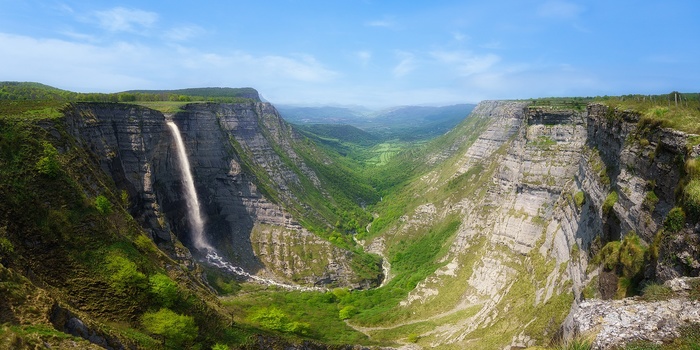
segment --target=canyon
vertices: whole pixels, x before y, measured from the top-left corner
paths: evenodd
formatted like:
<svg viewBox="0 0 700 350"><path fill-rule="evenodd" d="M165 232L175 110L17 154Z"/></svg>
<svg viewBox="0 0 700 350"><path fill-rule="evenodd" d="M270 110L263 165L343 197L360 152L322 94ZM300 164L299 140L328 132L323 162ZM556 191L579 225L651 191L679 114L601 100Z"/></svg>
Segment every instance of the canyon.
<svg viewBox="0 0 700 350"><path fill-rule="evenodd" d="M113 204L123 192L125 217L119 216L116 231L141 232L158 248L145 254L206 302L200 307L213 324L199 329L217 329L226 319L203 268L219 268L236 280L317 294L407 290L381 315L373 318L362 313L381 306L340 298L337 308L351 306L358 311L343 321L366 338L361 345L406 348L459 348L518 349L581 336L591 336L596 347L605 348L634 340L665 341L678 335L683 326L700 324L697 302L681 296L676 301L645 306L661 317L652 320L658 327L635 326L647 330L627 339L597 323L602 302L610 314L648 301L629 299L619 305L606 300L634 295L634 289L700 274L700 227L693 211L688 211L679 228L668 229L669 214L681 205L679 191L689 180L688 161L700 157L696 136L645 121L643 114L594 102L585 106L537 106L528 101L481 101L463 122L419 150L397 156L394 166L406 173L406 179L381 195L370 191L351 195L353 180L333 178L343 164L326 149L314 144L281 118L272 104L258 101L235 103L189 103L171 114L127 103L72 103L62 109L61 118L37 123L38 133L55 147L68 166L79 160L89 171L69 170L83 197L91 198L110 189ZM90 294L99 290L36 271L49 269L51 242L39 234L23 235L19 211L8 202L0 222L21 258L3 258L2 263L24 277L33 294L52 299L74 318L88 323L90 336L115 349L129 343L118 331L106 331L99 325L109 318L132 324L145 303L132 306L133 312L119 317L92 310ZM351 219L361 223L361 211L369 210L370 222L359 231L341 232L339 221ZM192 225L192 191L197 195L203 219L201 240ZM6 317L26 313L27 303L4 305ZM645 252L629 265L621 257L633 248ZM182 158L188 159L192 182L180 171ZM682 318L658 310L675 309L691 310ZM297 348L325 347L291 340ZM75 329L48 319L59 330ZM46 212L52 215L58 204L49 203ZM410 266L425 259L427 267ZM13 187L6 185L3 193L12 193Z"/></svg>

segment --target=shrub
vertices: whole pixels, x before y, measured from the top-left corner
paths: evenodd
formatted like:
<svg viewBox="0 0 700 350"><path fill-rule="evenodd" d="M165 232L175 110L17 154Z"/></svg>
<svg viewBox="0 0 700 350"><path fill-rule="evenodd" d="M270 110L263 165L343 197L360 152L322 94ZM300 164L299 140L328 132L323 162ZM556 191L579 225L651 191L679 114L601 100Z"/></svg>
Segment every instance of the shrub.
<svg viewBox="0 0 700 350"><path fill-rule="evenodd" d="M288 318L284 312L279 309L275 307L269 308L264 308L258 311L252 315L251 320L254 322L258 323L261 327L272 330L284 331L285 325L288 321Z"/></svg>
<svg viewBox="0 0 700 350"><path fill-rule="evenodd" d="M218 343L213 346L212 346L211 350L228 350L230 349L228 345Z"/></svg>
<svg viewBox="0 0 700 350"><path fill-rule="evenodd" d="M684 187L683 192L683 196L684 206L694 222L697 222L700 217L700 179L693 179Z"/></svg>
<svg viewBox="0 0 700 350"><path fill-rule="evenodd" d="M106 265L107 269L111 274L109 278L110 285L118 292L123 294L134 290L144 290L148 285L146 277L144 274L138 271L136 264L126 258L116 254L109 254L106 258Z"/></svg>
<svg viewBox="0 0 700 350"><path fill-rule="evenodd" d="M668 214L665 220L664 225L665 229L670 232L678 232L684 227L686 218L685 213L682 208L678 207L674 207Z"/></svg>
<svg viewBox="0 0 700 350"><path fill-rule="evenodd" d="M608 214L614 206L616 203L618 199L618 195L616 191L612 191L614 192L609 193L604 202L602 207L603 211L604 214Z"/></svg>
<svg viewBox="0 0 700 350"><path fill-rule="evenodd" d="M357 314L357 308L351 305L349 305L344 307L339 311L339 318L342 320L348 319Z"/></svg>
<svg viewBox="0 0 700 350"><path fill-rule="evenodd" d="M291 321L285 313L276 307L270 307L261 309L254 313L250 319L254 322L258 323L261 327L266 329L289 333L293 333L303 335L308 335L310 331L310 323Z"/></svg>
<svg viewBox="0 0 700 350"><path fill-rule="evenodd" d="M685 164L685 169L687 176L691 179L700 179L700 159L698 158L693 158L688 160L687 160Z"/></svg>
<svg viewBox="0 0 700 350"><path fill-rule="evenodd" d="M619 261L619 254L621 242L617 241L613 241L607 243L596 256L594 259L594 263L597 264L599 263L603 265L606 270L611 270L615 269Z"/></svg>
<svg viewBox="0 0 700 350"><path fill-rule="evenodd" d="M42 174L51 177L56 177L60 171L60 164L58 161L58 153L55 147L50 143L45 140L42 144L44 149L43 152L43 156L37 161L36 166L37 171Z"/></svg>
<svg viewBox="0 0 700 350"><path fill-rule="evenodd" d="M103 215L107 215L111 213L112 209L111 203L109 201L105 196L101 195L100 195L96 197L95 202L95 206L98 211Z"/></svg>
<svg viewBox="0 0 700 350"><path fill-rule="evenodd" d="M162 306L169 307L173 305L179 298L179 290L177 284L166 275L158 273L149 277L149 289L150 293Z"/></svg>
<svg viewBox="0 0 700 350"><path fill-rule="evenodd" d="M294 321L286 324L284 330L285 332L292 333L300 335L309 335L311 328L310 324L305 322L300 322Z"/></svg>
<svg viewBox="0 0 700 350"><path fill-rule="evenodd" d="M574 200L577 207L580 208L585 204L585 195L583 191L578 191L574 196Z"/></svg>
<svg viewBox="0 0 700 350"><path fill-rule="evenodd" d="M643 202L643 206L651 212L653 212L657 203L659 202L659 198L658 197L655 193L654 191L648 191Z"/></svg>
<svg viewBox="0 0 700 350"><path fill-rule="evenodd" d="M350 294L347 288L335 288L332 290L332 294L339 300L341 300Z"/></svg>
<svg viewBox="0 0 700 350"><path fill-rule="evenodd" d="M142 316L141 321L145 329L150 333L163 336L165 340L166 347L175 348L180 348L183 344L191 342L195 339L198 333L198 329L192 316L180 315L166 308L162 308L157 312L147 312Z"/></svg>
<svg viewBox="0 0 700 350"><path fill-rule="evenodd" d="M153 253L157 250L152 240L146 236L142 234L140 234L135 238L133 242L136 247L143 252L149 253Z"/></svg>
<svg viewBox="0 0 700 350"><path fill-rule="evenodd" d="M0 237L0 255L8 255L14 252L14 247L10 241L6 238L4 237Z"/></svg>
<svg viewBox="0 0 700 350"><path fill-rule="evenodd" d="M36 168L39 173L51 177L56 177L61 170L61 165L58 161L58 152L54 146L50 142L45 141L41 143L44 148L44 152L42 157L36 163Z"/></svg>
<svg viewBox="0 0 700 350"><path fill-rule="evenodd" d="M641 243L639 238L635 232L629 232L625 237L620 246L619 255L619 261L622 266L623 271L623 275L632 279L641 273L644 266L645 248Z"/></svg>
<svg viewBox="0 0 700 350"><path fill-rule="evenodd" d="M412 333L408 335L407 340L410 343L417 343L417 342L420 338L420 336L418 334Z"/></svg>
<svg viewBox="0 0 700 350"><path fill-rule="evenodd" d="M650 301L654 301L665 300L671 297L673 293L671 289L661 284L652 283L645 286L642 291L642 295L644 299Z"/></svg>
<svg viewBox="0 0 700 350"><path fill-rule="evenodd" d="M126 190L122 190L120 194L120 197L122 204L125 208L129 206L129 196L127 191Z"/></svg>
<svg viewBox="0 0 700 350"><path fill-rule="evenodd" d="M588 340L575 338L565 342L561 344L556 347L557 350L588 350L592 349L592 343Z"/></svg>
<svg viewBox="0 0 700 350"><path fill-rule="evenodd" d="M6 227L0 227L0 256L7 256L13 253L14 251L14 247L13 245L9 239L5 237L7 229Z"/></svg>

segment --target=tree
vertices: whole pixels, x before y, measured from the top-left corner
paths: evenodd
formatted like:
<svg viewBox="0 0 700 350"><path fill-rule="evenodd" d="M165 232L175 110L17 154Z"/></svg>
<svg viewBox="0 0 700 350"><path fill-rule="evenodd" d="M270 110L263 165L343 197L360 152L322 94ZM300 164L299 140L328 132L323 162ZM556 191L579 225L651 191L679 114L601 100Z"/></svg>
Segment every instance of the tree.
<svg viewBox="0 0 700 350"><path fill-rule="evenodd" d="M150 333L163 336L165 340L164 345L169 348L182 348L184 344L192 342L198 336L198 329L193 318L194 317L178 314L166 308L162 308L156 312L147 312L142 316L141 321L145 329Z"/></svg>
<svg viewBox="0 0 700 350"><path fill-rule="evenodd" d="M345 320L350 318L354 315L357 314L357 310L354 306L350 305L348 305L339 310L339 317L341 320Z"/></svg>
<svg viewBox="0 0 700 350"><path fill-rule="evenodd" d="M170 307L176 302L179 297L179 290L177 284L166 275L158 273L149 277L150 294L162 305L166 307Z"/></svg>
<svg viewBox="0 0 700 350"><path fill-rule="evenodd" d="M116 254L111 254L106 257L107 269L111 274L109 278L110 284L117 292L128 295L144 291L147 286L147 280L144 274L138 271L136 264L126 258Z"/></svg>
<svg viewBox="0 0 700 350"><path fill-rule="evenodd" d="M54 146L50 143L45 141L42 143L43 149L43 155L36 164L36 169L42 174L51 177L56 177L60 170L60 165L58 161L58 152Z"/></svg>
<svg viewBox="0 0 700 350"><path fill-rule="evenodd" d="M101 195L99 195L95 200L95 206L98 211L103 215L108 215L112 212L112 207L110 202L105 196Z"/></svg>

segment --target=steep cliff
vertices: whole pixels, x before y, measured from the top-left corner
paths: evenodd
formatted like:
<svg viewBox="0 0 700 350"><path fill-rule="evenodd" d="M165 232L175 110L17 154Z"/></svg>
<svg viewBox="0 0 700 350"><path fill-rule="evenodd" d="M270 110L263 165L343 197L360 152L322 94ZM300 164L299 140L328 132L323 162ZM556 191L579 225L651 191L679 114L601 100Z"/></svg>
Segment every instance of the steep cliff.
<svg viewBox="0 0 700 350"><path fill-rule="evenodd" d="M205 216L205 232L210 243L229 260L249 272L304 284L329 284L353 286L368 285L353 272L352 261L358 253L338 247L310 232L299 224L285 208L291 208L295 216L328 227L334 218L332 196L321 191L329 188L295 151L291 144L303 141L277 114L273 107L267 103L207 104L187 104L182 111L167 116L148 108L119 104L74 104L66 113L66 122L71 133L98 157L103 169L111 176L118 188L125 190L131 200L131 211L142 223L156 241L176 256L187 258L187 250L180 249L170 233L175 233L180 241L191 248L182 180L176 166L172 136L165 126L166 119L173 120L181 130ZM329 205L312 207L303 204L299 197L314 192Z"/></svg>
<svg viewBox="0 0 700 350"><path fill-rule="evenodd" d="M697 147L686 148L688 135L645 121L639 113L615 110L599 104L592 104L585 110L545 107L529 107L526 102L486 101L477 106L468 120L438 142L442 145L418 160L435 166L392 199L400 202L405 213L367 244L381 249L393 266L398 261L397 250L444 222L459 220L459 228L442 242L444 249L434 257L439 266L417 285L397 307L396 312L408 316L376 326L370 323L357 327L373 337L418 337L418 344L426 346L465 347L483 346L490 348L533 345L549 342L559 334L559 325L584 297L617 297L634 294L642 285L683 275L697 275L697 227L686 226L674 234L662 229L670 211L679 203L678 191L684 184L684 162L697 156ZM573 334L568 322L563 334ZM698 218L689 218L688 224L695 224Z"/></svg>

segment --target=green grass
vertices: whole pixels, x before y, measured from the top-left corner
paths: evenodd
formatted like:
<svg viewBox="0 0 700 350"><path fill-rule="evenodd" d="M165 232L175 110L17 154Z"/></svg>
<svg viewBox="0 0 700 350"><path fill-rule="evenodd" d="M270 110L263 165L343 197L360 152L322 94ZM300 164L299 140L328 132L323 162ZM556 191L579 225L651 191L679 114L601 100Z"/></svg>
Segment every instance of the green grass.
<svg viewBox="0 0 700 350"><path fill-rule="evenodd" d="M0 101L0 118L7 120L16 120L18 119L27 121L34 120L56 119L62 117L61 109L67 104L62 101L40 101L30 100L28 101Z"/></svg>
<svg viewBox="0 0 700 350"><path fill-rule="evenodd" d="M382 166L387 164L391 158L395 156L404 149L406 148L406 143L398 142L385 142L375 146L368 150L371 157L366 161L366 164L374 166Z"/></svg>
<svg viewBox="0 0 700 350"><path fill-rule="evenodd" d="M556 146L557 142L551 139L550 137L546 136L538 136L536 139L531 142L532 145L542 150L547 150L551 148L552 146Z"/></svg>
<svg viewBox="0 0 700 350"><path fill-rule="evenodd" d="M672 93L667 95L645 96L637 95L603 98L597 98L594 102L599 102L618 110L631 110L639 113L642 117L641 123L648 123L660 127L672 128L681 131L694 134L700 134L700 103L697 94L688 94Z"/></svg>
<svg viewBox="0 0 700 350"><path fill-rule="evenodd" d="M371 338L382 343L389 343L401 340L413 343L418 343L421 338L419 334L426 333L443 325L450 324L454 324L462 320L467 319L475 315L482 307L482 305L475 305L442 317L417 322L392 328L370 331Z"/></svg>
<svg viewBox="0 0 700 350"><path fill-rule="evenodd" d="M616 191L613 191L609 193L604 201L602 208L604 214L608 214L612 210L618 199L618 195Z"/></svg>
<svg viewBox="0 0 700 350"><path fill-rule="evenodd" d="M644 300L653 301L666 300L673 296L673 292L670 288L663 285L664 284L651 283L643 287L642 292L642 296Z"/></svg>
<svg viewBox="0 0 700 350"><path fill-rule="evenodd" d="M592 350L592 342L586 339L574 338L559 345L555 347L555 350Z"/></svg>
<svg viewBox="0 0 700 350"><path fill-rule="evenodd" d="M129 103L138 105L152 109L157 110L165 114L173 114L182 111L181 107L194 102L169 101L140 101L136 102L131 102Z"/></svg>
<svg viewBox="0 0 700 350"><path fill-rule="evenodd" d="M244 286L242 291L237 296L224 298L222 302L238 322L250 324L254 321L250 320L256 313L265 308L275 307L283 313L289 322L303 322L309 324L309 332L306 337L331 344L371 344L366 335L356 331L347 325L339 317L338 298L330 292L324 293L315 292L277 291L269 289L261 290L254 286ZM288 337L294 334L287 334Z"/></svg>
<svg viewBox="0 0 700 350"><path fill-rule="evenodd" d="M582 208L582 207L585 202L585 194L583 191L579 191L575 193L574 198L575 203L577 208Z"/></svg>
<svg viewBox="0 0 700 350"><path fill-rule="evenodd" d="M385 324L393 322L397 319L407 316L396 310L390 312L417 284L444 264L437 261L437 258L443 255L449 247L446 243L454 234L459 226L459 221L452 221L448 220L417 237L410 239L406 239L390 249L388 257L392 265L392 272L395 276L386 286L377 289L353 292L341 300L341 305L353 305L359 313L352 318L353 322L364 325Z"/></svg>

